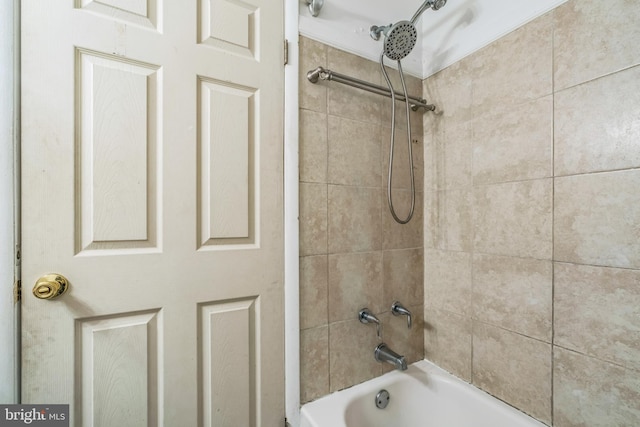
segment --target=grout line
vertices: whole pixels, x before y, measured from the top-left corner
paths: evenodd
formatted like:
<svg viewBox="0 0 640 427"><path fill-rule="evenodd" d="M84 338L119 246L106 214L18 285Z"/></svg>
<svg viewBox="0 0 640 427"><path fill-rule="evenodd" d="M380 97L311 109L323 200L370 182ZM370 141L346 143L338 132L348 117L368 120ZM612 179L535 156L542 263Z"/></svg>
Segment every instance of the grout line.
<svg viewBox="0 0 640 427"><path fill-rule="evenodd" d="M330 286L329 271L329 261L330 233L329 202L329 149L330 145L329 138L329 90L325 87L325 115L324 120L326 140L325 167L325 183L327 196L325 202L326 232L326 246L325 250L326 254L326 307L325 307L327 323L327 367L326 371L328 388L327 392L331 394L332 386L331 363L332 354L331 343L331 326L329 316L329 303L330 299L329 290ZM329 60L329 54L328 49L324 49L325 56L324 61L326 66Z"/></svg>
<svg viewBox="0 0 640 427"><path fill-rule="evenodd" d="M556 115L555 108L555 98L556 94L555 85L555 51L556 41L555 37L556 31L556 21L555 16L557 12L554 9L553 14L551 40L551 71L552 96L551 111L552 117L551 164L552 183L551 206L551 259L551 344L550 365L551 369L550 376L550 417L551 425L554 426L554 415L555 411L554 404L554 385L555 379L554 375L555 369L555 303L555 261L556 257L555 250L555 185L556 181L555 158L555 119Z"/></svg>
<svg viewBox="0 0 640 427"><path fill-rule="evenodd" d="M634 372L640 372L640 367L627 366L617 362L599 357L594 355L583 352L579 350L570 348L560 345L556 345L556 347L564 351L572 353L591 359L617 367L626 370Z"/></svg>
<svg viewBox="0 0 640 427"><path fill-rule="evenodd" d="M476 309L476 304L473 297L475 278L474 260L476 252L475 246L477 226L476 198L475 194L477 189L474 171L474 160L475 125L477 122L476 111L474 108L471 118L468 123L468 130L471 141L470 166L471 196L471 219L472 227L470 247L471 277L471 315L470 320L471 324L470 351L470 375L471 383L475 384L475 372L474 367L475 353L474 349L476 322L477 322ZM473 78L470 86L471 98L471 105L473 105L476 82Z"/></svg>
<svg viewBox="0 0 640 427"><path fill-rule="evenodd" d="M580 176L611 173L619 172L634 171L640 171L640 167L636 166L634 167L618 168L602 170L590 171L580 172L568 174L559 174L554 176L554 178L566 178Z"/></svg>
<svg viewBox="0 0 640 427"><path fill-rule="evenodd" d="M616 74L630 70L637 67L640 68L640 61L639 63L635 63L631 65L626 66L616 70L610 71L595 77L588 78L588 79L571 85L558 90L557 92L563 92L567 90L573 89L582 85L588 84L601 79L609 77ZM555 86L554 89L555 92Z"/></svg>
<svg viewBox="0 0 640 427"><path fill-rule="evenodd" d="M505 327L491 322L489 321L477 318L474 318L473 320L484 325L496 328L507 332L512 333L525 338L531 339L544 344L552 345L552 342L547 340L531 336ZM463 315L443 309L443 311L448 311L446 312L452 313L459 316L463 316Z"/></svg>
<svg viewBox="0 0 640 427"><path fill-rule="evenodd" d="M553 170L551 175L532 178L528 178L508 180L503 181L489 182L473 183L473 189L479 188L511 184L532 182L533 181L537 181L548 180L553 179Z"/></svg>
<svg viewBox="0 0 640 427"><path fill-rule="evenodd" d="M472 255L477 255L489 257L502 258L514 259L528 261L532 261L551 262L554 260L551 258L540 258L532 256L528 256L505 254L493 253L474 250ZM452 251L450 252L471 253L464 251Z"/></svg>
<svg viewBox="0 0 640 427"><path fill-rule="evenodd" d="M640 271L640 267L626 267L606 265L585 263L569 261L559 260L553 260L554 263L559 264L567 264L577 266L593 267L598 268L617 269L631 271Z"/></svg>
<svg viewBox="0 0 640 427"><path fill-rule="evenodd" d="M471 345L470 352L470 362L469 360L470 367L469 365L470 373L470 382L471 384L475 384L475 373L473 368L474 354L474 346L475 324L476 320L472 317L470 319L471 324L470 347Z"/></svg>
<svg viewBox="0 0 640 427"><path fill-rule="evenodd" d="M473 189L487 187L510 184L552 179L557 178L566 178L571 177L618 172L633 171L640 171L640 167L636 166L630 166L632 167L617 168L602 170L588 171L565 174L554 174L553 169L551 175L531 178L517 179L492 182L473 183ZM461 187L456 186L452 187L435 188L433 192L459 191L468 190L468 187ZM552 167L554 162L552 161Z"/></svg>

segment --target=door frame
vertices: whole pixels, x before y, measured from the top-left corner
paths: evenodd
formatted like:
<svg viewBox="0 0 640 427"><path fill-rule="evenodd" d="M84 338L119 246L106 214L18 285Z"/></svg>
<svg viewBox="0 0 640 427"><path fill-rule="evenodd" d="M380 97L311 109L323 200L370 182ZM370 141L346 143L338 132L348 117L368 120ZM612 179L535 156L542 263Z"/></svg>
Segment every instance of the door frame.
<svg viewBox="0 0 640 427"><path fill-rule="evenodd" d="M0 281L2 288L0 295L0 344L4 350L0 354L0 378L10 379L0 385L0 403L19 403L20 399L20 363L20 305L14 301L14 285L19 278L18 252L19 244L19 187L20 95L20 44L19 33L20 5L19 0L0 1L0 64L6 64L6 68L0 74L0 93L11 93L11 96L0 98L0 194L7 195L5 201L11 200L11 203L0 203Z"/></svg>
<svg viewBox="0 0 640 427"><path fill-rule="evenodd" d="M285 415L290 425L296 427L300 425L300 386L299 301L299 194L298 190L299 164L298 156L299 148L298 138L299 132L299 98L298 36L299 32L299 0L284 0L285 18L285 38L288 43L288 58L285 66L284 99L284 250L285 340Z"/></svg>

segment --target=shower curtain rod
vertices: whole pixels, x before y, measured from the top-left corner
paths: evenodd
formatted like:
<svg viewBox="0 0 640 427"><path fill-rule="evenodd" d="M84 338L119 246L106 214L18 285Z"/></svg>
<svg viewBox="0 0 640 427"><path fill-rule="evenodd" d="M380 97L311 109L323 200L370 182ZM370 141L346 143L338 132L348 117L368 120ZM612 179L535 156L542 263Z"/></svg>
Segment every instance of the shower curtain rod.
<svg viewBox="0 0 640 427"><path fill-rule="evenodd" d="M338 73L318 66L315 70L310 70L307 74L307 79L312 83L317 83L319 79L324 80L333 81L374 93L385 96L391 97L391 92L388 88L371 83ZM429 111L434 111L436 107L432 104L427 104L425 99L409 96L410 107L413 111L417 111L419 108L423 108ZM403 93L394 91L396 98L400 101L406 101Z"/></svg>

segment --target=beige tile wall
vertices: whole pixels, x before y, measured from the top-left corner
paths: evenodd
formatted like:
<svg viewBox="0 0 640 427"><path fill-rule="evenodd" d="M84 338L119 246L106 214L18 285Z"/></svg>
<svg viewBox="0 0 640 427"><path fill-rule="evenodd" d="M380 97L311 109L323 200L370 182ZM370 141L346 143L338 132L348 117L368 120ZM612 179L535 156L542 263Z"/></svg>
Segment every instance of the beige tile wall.
<svg viewBox="0 0 640 427"><path fill-rule="evenodd" d="M374 326L361 324L357 319L358 310L367 306L383 321L383 340L393 349L413 362L424 358L423 309L423 134L422 113L412 113L412 133L417 192L415 216L408 225L397 225L390 216L386 202L386 186L390 124L390 99L332 82L308 83L305 72L320 66L380 85L384 82L378 64L302 37L300 43L300 242L301 402L306 402L375 377L392 368L380 364L373 359L373 351L378 342ZM405 216L410 202L409 179L403 105L399 103L394 180L394 202L399 216ZM399 300L415 314L412 330L406 329L406 319L392 316L389 310L394 300ZM421 94L423 82L411 76L407 81L410 94ZM399 79L394 74L393 81L398 85Z"/></svg>
<svg viewBox="0 0 640 427"><path fill-rule="evenodd" d="M571 0L423 82L424 96L438 105L438 114L425 116L425 357L551 426L640 426L640 42L640 3L633 0Z"/></svg>

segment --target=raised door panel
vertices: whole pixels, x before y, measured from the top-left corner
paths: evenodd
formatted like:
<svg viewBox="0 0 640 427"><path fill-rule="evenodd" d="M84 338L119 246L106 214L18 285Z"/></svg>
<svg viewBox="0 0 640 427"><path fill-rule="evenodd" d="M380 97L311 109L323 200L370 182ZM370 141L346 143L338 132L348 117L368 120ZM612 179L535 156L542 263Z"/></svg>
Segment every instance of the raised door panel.
<svg viewBox="0 0 640 427"><path fill-rule="evenodd" d="M162 358L160 345L162 337L162 315L159 310L147 312L123 314L76 320L76 335L75 350L77 361L76 385L78 400L75 416L85 427L138 426L158 427L161 415L158 403L162 397Z"/></svg>
<svg viewBox="0 0 640 427"><path fill-rule="evenodd" d="M162 30L161 23L162 0L76 0L76 8L107 16L111 19L125 22L147 28Z"/></svg>
<svg viewBox="0 0 640 427"><path fill-rule="evenodd" d="M256 209L257 205L255 188L258 175L255 165L255 153L259 145L256 140L256 113L257 89L238 86L210 79L199 78L200 105L198 114L199 128L198 144L200 161L198 179L199 187L198 204L200 248L225 245L251 245L256 243Z"/></svg>
<svg viewBox="0 0 640 427"><path fill-rule="evenodd" d="M76 123L78 131L76 138L76 252L86 254L90 251L102 251L126 249L148 251L159 250L158 231L161 216L159 210L159 144L162 133L160 117L161 105L161 71L159 66L142 63L115 56L78 49L76 56L78 74L76 80Z"/></svg>
<svg viewBox="0 0 640 427"><path fill-rule="evenodd" d="M257 398L257 374L261 368L256 363L259 359L258 328L256 316L260 313L258 300L253 298L200 304L199 334L200 350L199 359L200 371L199 375L200 387L200 422L203 427L234 427L240 425L250 427L257 426L256 419L259 410Z"/></svg>
<svg viewBox="0 0 640 427"><path fill-rule="evenodd" d="M200 42L230 52L245 56L256 57L260 55L257 50L258 44L260 17L260 2L254 1L222 0L200 0L199 6L200 16Z"/></svg>

